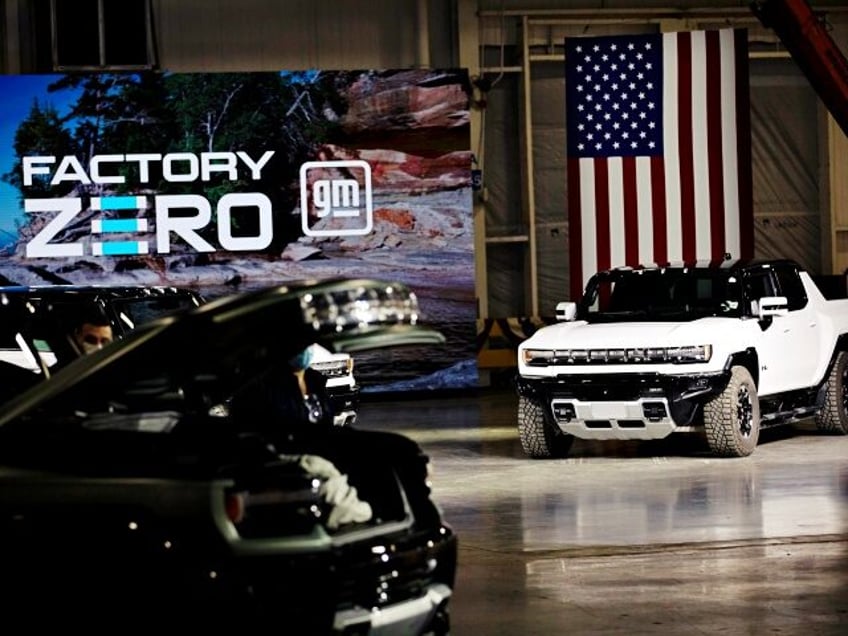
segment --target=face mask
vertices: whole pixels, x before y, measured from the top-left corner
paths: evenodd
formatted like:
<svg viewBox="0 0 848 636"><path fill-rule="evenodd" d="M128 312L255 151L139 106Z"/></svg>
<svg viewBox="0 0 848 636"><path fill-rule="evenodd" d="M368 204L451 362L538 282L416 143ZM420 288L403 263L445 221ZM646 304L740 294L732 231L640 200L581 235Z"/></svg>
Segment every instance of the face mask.
<svg viewBox="0 0 848 636"><path fill-rule="evenodd" d="M288 360L289 366L298 371L307 369L311 363L313 355L311 347L308 347Z"/></svg>
<svg viewBox="0 0 848 636"><path fill-rule="evenodd" d="M99 350L103 347L98 344L94 344L86 342L83 342L81 346L84 353L89 354Z"/></svg>

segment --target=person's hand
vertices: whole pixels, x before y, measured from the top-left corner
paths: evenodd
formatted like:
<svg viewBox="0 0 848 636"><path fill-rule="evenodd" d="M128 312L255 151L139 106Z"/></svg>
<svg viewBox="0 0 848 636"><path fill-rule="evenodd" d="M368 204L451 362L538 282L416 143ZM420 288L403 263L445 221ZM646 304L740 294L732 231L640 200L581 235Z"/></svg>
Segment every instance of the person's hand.
<svg viewBox="0 0 848 636"><path fill-rule="evenodd" d="M336 530L341 525L351 523L361 523L370 520L373 514L370 504L359 499L356 488L350 485L347 480L347 476L341 473L331 461L319 456L306 454L300 456L298 463L309 474L323 479L318 493L331 508L326 523L329 529Z"/></svg>
<svg viewBox="0 0 848 636"><path fill-rule="evenodd" d="M301 456L299 462L301 467L308 473L325 479L329 479L341 475L340 471L336 468L334 464L328 460L319 456L306 454Z"/></svg>
<svg viewBox="0 0 848 636"><path fill-rule="evenodd" d="M373 513L370 504L359 499L356 489L348 484L346 475L339 475L329 479L322 484L319 492L327 503L331 505L327 521L327 527L332 530L338 529L340 525L351 523L362 523L371 519Z"/></svg>

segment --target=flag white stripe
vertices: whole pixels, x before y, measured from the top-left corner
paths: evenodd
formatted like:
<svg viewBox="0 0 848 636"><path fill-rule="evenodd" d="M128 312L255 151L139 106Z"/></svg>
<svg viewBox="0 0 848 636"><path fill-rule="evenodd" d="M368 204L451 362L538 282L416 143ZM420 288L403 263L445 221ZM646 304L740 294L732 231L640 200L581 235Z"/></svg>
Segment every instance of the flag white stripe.
<svg viewBox="0 0 848 636"><path fill-rule="evenodd" d="M722 130L723 134L722 147L723 156L722 161L725 202L725 235L726 251L738 259L741 253L740 203L739 198L737 142L736 108L726 108L722 108ZM719 34L721 45L721 56L722 100L724 104L737 104L735 59L736 57L734 31L730 29L722 29Z"/></svg>
<svg viewBox="0 0 848 636"><path fill-rule="evenodd" d="M580 210L582 234L582 252L581 257L583 276L583 287L591 275L598 270L596 243L597 232L596 227L594 160L590 158L580 158L579 163L580 191Z"/></svg>
<svg viewBox="0 0 848 636"><path fill-rule="evenodd" d="M618 266L626 263L625 241L626 231L624 219L624 202L623 161L621 157L612 157L607 160L609 185L608 186L609 205L610 259L611 266Z"/></svg>
<svg viewBox="0 0 848 636"><path fill-rule="evenodd" d="M677 74L678 70L677 59L677 33L663 34L663 136L666 191L667 251L668 261L682 260L680 170L678 140L678 112L677 101L678 87Z"/></svg>
<svg viewBox="0 0 848 636"><path fill-rule="evenodd" d="M639 262L645 264L655 262L654 249L654 233L652 207L651 157L636 157L637 207L639 249Z"/></svg>
<svg viewBox="0 0 848 636"><path fill-rule="evenodd" d="M695 250L696 258L709 258L711 254L711 207L710 198L708 128L706 124L708 120L707 103L707 68L706 35L703 31L691 32L692 61L691 78L692 92L692 122L685 122L692 127L692 137L693 169L695 175L703 175L703 178L694 178L695 231ZM696 126L693 122L703 122Z"/></svg>

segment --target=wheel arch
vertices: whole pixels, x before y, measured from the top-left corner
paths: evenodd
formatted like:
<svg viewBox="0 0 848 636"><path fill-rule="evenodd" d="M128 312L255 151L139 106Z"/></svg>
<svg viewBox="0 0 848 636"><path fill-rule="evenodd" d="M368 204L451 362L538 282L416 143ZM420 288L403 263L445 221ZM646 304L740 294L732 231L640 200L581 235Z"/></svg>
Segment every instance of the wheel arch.
<svg viewBox="0 0 848 636"><path fill-rule="evenodd" d="M837 360L838 356L841 352L848 352L848 333L843 333L838 336L831 352L829 360L821 378L817 384L816 397L816 406L821 407L824 403L825 395L827 384Z"/></svg>
<svg viewBox="0 0 848 636"><path fill-rule="evenodd" d="M824 384L829 376L836 362L839 352L848 352L848 333L843 333L838 336L831 352L829 361L822 378L821 383Z"/></svg>
<svg viewBox="0 0 848 636"><path fill-rule="evenodd" d="M540 399L544 396L541 388L542 384L539 380L528 379L518 374L515 377L515 388L518 395L522 397L532 398L536 398Z"/></svg>
<svg viewBox="0 0 848 636"><path fill-rule="evenodd" d="M754 382L755 386L759 387L759 360L757 352L752 346L742 351L737 352L730 355L725 366L725 371L729 372L733 366L742 366L746 368L751 375Z"/></svg>

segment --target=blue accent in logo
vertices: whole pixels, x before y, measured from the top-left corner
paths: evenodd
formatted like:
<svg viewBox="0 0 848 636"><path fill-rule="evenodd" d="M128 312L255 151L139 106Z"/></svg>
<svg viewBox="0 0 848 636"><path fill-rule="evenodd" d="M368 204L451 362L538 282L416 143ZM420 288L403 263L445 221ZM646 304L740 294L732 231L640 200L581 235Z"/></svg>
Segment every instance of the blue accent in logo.
<svg viewBox="0 0 848 636"><path fill-rule="evenodd" d="M136 241L116 241L112 242L103 242L99 243L100 248L103 256L130 255L146 254L146 249L142 250L142 245Z"/></svg>
<svg viewBox="0 0 848 636"><path fill-rule="evenodd" d="M100 233L135 232L143 231L140 226L139 219L102 219L100 222Z"/></svg>
<svg viewBox="0 0 848 636"><path fill-rule="evenodd" d="M105 197L101 197L100 204L102 210L119 210L138 209L143 206L139 206L139 199L142 197L130 196L107 196Z"/></svg>

